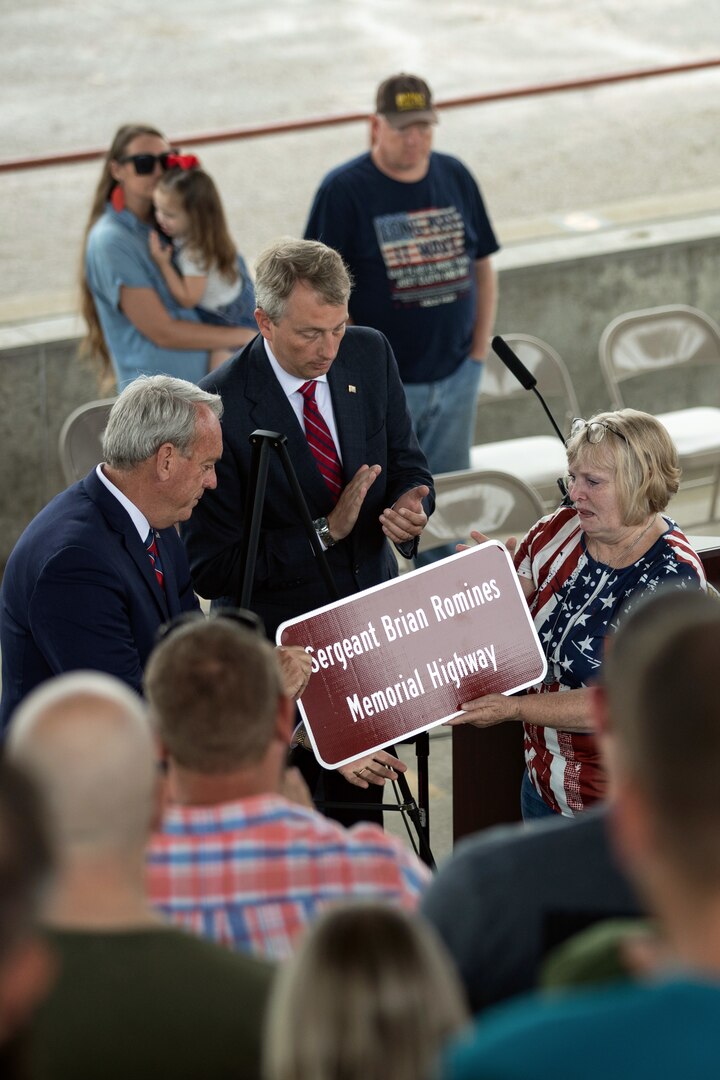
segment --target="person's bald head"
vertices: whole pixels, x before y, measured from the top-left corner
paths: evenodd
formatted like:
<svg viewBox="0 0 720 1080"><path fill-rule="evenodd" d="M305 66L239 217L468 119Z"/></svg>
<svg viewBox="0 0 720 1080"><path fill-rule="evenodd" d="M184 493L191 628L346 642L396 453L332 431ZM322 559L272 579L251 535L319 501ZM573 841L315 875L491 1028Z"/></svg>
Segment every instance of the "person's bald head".
<svg viewBox="0 0 720 1080"><path fill-rule="evenodd" d="M132 690L111 676L87 671L60 676L36 689L15 712L8 740L8 754L36 779L48 803L52 825L60 852L79 851L126 850L145 843L152 818L156 780L154 740L143 701Z"/></svg>

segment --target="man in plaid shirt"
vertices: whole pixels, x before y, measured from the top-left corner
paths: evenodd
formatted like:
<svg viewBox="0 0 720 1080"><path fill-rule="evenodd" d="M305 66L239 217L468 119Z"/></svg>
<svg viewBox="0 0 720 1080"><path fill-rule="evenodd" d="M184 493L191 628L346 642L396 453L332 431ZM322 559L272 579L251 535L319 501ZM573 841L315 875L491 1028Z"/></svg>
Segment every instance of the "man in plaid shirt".
<svg viewBox="0 0 720 1080"><path fill-rule="evenodd" d="M360 823L348 830L313 810L309 797L303 806L281 795L294 716L293 704L283 691L275 650L260 636L226 618L193 621L172 634L157 647L146 670L146 690L167 760L169 805L148 850L147 877L151 902L174 922L233 948L274 958L288 957L305 925L330 904L351 896L381 899L413 910L429 878L429 871L400 841L387 835L376 824Z"/></svg>

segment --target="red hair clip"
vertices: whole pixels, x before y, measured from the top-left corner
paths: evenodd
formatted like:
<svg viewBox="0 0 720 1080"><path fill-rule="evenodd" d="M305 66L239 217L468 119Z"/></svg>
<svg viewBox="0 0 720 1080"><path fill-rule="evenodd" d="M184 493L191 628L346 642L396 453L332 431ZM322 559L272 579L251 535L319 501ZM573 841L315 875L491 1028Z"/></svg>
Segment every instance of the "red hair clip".
<svg viewBox="0 0 720 1080"><path fill-rule="evenodd" d="M171 152L166 155L166 168L170 169L175 168L183 170L190 170L201 167L199 160L196 155L188 154L180 154Z"/></svg>

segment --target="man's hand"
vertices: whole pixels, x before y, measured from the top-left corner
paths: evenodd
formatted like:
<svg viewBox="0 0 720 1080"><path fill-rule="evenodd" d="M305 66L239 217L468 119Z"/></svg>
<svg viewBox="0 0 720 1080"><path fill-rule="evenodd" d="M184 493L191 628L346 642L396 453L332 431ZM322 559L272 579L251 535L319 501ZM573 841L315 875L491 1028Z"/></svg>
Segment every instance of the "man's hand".
<svg viewBox="0 0 720 1080"><path fill-rule="evenodd" d="M353 785L365 789L371 784L383 786L386 780L396 780L398 773L407 772L407 766L401 761L385 751L379 750L373 755L356 760L349 764L341 767L337 770L343 776Z"/></svg>
<svg viewBox="0 0 720 1080"><path fill-rule="evenodd" d="M308 684L311 673L311 657L301 646L278 646L276 650L276 656L280 665L284 691L289 698L296 700L301 696Z"/></svg>
<svg viewBox="0 0 720 1080"><path fill-rule="evenodd" d="M379 519L384 533L391 542L398 544L406 543L421 534L428 520L421 501L429 494L429 488L425 485L421 485L406 492L398 498L391 509L385 509Z"/></svg>
<svg viewBox="0 0 720 1080"><path fill-rule="evenodd" d="M363 465L358 470L355 475L342 491L335 507L327 516L327 520L331 535L336 540L344 539L352 530L358 517L367 492L381 472L381 465Z"/></svg>

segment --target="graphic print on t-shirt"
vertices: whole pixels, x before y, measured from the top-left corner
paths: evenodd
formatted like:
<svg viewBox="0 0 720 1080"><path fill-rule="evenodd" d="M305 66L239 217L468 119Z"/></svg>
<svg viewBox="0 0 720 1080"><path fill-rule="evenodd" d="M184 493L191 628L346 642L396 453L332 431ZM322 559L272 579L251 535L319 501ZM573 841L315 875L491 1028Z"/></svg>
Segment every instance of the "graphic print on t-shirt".
<svg viewBox="0 0 720 1080"><path fill-rule="evenodd" d="M454 302L471 290L470 261L465 248L465 232L462 217L456 206L443 207L378 216L373 222L391 288L391 298L394 304L427 307Z"/></svg>

